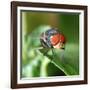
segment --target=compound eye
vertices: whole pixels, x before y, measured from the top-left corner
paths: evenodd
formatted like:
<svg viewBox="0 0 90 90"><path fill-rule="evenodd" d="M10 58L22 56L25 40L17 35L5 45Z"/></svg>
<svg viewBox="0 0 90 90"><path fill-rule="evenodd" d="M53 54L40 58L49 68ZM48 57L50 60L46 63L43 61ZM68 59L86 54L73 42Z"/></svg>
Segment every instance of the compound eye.
<svg viewBox="0 0 90 90"><path fill-rule="evenodd" d="M56 34L56 35L51 36L50 40L52 45L54 46L59 43L60 39L60 34Z"/></svg>
<svg viewBox="0 0 90 90"><path fill-rule="evenodd" d="M65 43L66 41L65 36L61 34L60 35L60 43Z"/></svg>

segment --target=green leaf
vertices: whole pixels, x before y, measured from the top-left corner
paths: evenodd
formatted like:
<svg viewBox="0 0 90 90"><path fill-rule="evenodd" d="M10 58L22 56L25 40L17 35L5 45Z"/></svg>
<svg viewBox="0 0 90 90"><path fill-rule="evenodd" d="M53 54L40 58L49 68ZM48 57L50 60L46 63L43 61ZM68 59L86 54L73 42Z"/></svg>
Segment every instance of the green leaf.
<svg viewBox="0 0 90 90"><path fill-rule="evenodd" d="M63 71L66 75L78 75L79 73L79 53L78 46L76 43L75 45L71 44L67 44L65 50L57 49L53 49L53 53L51 49L50 50L49 48L47 53L47 49L43 48L44 49L39 50L44 56L48 57L53 64L58 68ZM46 54L45 52L46 50Z"/></svg>

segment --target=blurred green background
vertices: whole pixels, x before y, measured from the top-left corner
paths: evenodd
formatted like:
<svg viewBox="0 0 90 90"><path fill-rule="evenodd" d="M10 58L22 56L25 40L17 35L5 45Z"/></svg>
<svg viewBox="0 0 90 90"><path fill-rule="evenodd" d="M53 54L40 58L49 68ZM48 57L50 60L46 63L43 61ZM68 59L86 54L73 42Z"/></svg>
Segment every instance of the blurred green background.
<svg viewBox="0 0 90 90"><path fill-rule="evenodd" d="M21 67L22 65L21 72L21 78L41 77L58 76L75 75L79 75L79 14L73 13L58 13L52 12L28 11L22 11L21 14L21 35L22 39L21 41L22 45L21 50ZM56 28L60 30L65 36L66 37L66 41L65 50L61 50L53 49L54 53L55 54L53 54L51 49L44 49L39 48L42 47L40 41L40 34L45 31L51 28ZM45 53L46 52L48 53Z"/></svg>

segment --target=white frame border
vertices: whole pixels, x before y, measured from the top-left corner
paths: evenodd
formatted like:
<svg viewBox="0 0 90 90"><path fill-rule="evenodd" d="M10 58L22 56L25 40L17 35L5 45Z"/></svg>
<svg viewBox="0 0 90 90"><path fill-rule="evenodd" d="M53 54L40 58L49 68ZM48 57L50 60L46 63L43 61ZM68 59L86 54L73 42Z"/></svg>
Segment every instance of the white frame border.
<svg viewBox="0 0 90 90"><path fill-rule="evenodd" d="M17 37L17 42L18 40L17 45L17 83L20 84L25 84L26 82L26 84L30 83L28 84L33 83L39 83L52 82L56 82L71 81L84 80L84 57L81 56L84 56L84 11L82 10L78 10L74 9L76 10L68 9L58 9L46 8L42 8L28 7L17 7L17 34L18 32ZM80 75L70 76L64 76L56 77L42 78L36 78L32 79L34 78L28 79L20 79L20 62L21 64L20 60L21 62L20 57L20 20L21 22L20 18L20 14L21 10L26 10L41 11L45 11L54 12L58 12L73 13L80 13L79 18L79 22L80 20L79 25L80 25L79 30L79 39L80 43L79 48L79 52L80 58L79 56L80 64L80 68L79 66L80 70Z"/></svg>

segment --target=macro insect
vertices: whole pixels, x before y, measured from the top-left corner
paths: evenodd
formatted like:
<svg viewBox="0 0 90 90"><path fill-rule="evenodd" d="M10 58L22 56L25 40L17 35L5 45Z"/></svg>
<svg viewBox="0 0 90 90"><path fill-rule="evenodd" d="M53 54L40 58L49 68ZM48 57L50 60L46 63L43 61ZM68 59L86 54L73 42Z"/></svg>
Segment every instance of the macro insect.
<svg viewBox="0 0 90 90"><path fill-rule="evenodd" d="M40 37L40 41L42 46L45 48L54 48L63 49L64 50L65 49L65 45L66 41L65 36L60 32L59 31L59 30L52 28L50 29L46 30L48 31L42 33Z"/></svg>

